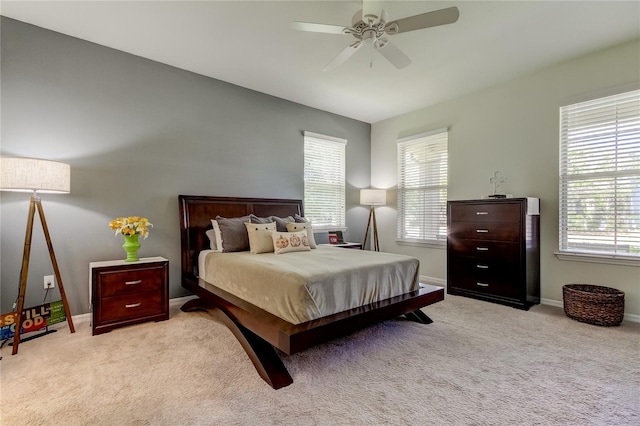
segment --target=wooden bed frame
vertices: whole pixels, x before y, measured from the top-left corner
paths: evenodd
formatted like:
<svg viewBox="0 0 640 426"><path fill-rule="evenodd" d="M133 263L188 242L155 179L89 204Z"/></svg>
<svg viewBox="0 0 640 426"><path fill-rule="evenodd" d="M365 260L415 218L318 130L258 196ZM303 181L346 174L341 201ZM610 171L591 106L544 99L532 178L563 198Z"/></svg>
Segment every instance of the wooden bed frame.
<svg viewBox="0 0 640 426"><path fill-rule="evenodd" d="M247 215L252 213L259 217L304 215L301 200L196 196L179 195L181 248L182 286L199 297L182 305L181 309L186 312L201 310L210 312L230 329L239 341L262 378L275 389L290 385L293 381L274 347L289 355L380 322L403 315L412 320L427 324L433 321L419 309L445 299L443 287L420 284L420 290L300 324L292 324L198 278L197 269L199 252L210 247L205 231L212 228L211 219L218 215L229 218Z"/></svg>

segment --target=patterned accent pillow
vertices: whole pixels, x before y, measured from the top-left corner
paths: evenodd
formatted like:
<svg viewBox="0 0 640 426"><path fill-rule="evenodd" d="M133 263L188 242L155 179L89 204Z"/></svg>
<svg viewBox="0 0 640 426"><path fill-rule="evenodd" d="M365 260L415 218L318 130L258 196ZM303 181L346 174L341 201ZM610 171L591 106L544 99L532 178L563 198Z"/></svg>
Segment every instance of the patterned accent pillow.
<svg viewBox="0 0 640 426"><path fill-rule="evenodd" d="M250 253L255 254L274 252L273 240L272 239L271 234L276 231L276 224L272 222L270 223L259 224L249 222L245 223L248 234L250 249Z"/></svg>
<svg viewBox="0 0 640 426"><path fill-rule="evenodd" d="M309 242L310 248L314 249L317 247L316 244L312 227L312 225L309 221L305 223L287 223L287 231L292 232L296 232L304 230L307 232L307 237Z"/></svg>
<svg viewBox="0 0 640 426"><path fill-rule="evenodd" d="M222 240L222 252L230 252L245 251L249 250L249 242L247 230L244 224L250 220L249 214L247 216L232 218L224 218L217 215L216 220L220 229Z"/></svg>
<svg viewBox="0 0 640 426"><path fill-rule="evenodd" d="M271 235L275 254L281 254L289 252L306 251L310 251L309 242L307 238L307 232L304 230L299 232L272 232Z"/></svg>

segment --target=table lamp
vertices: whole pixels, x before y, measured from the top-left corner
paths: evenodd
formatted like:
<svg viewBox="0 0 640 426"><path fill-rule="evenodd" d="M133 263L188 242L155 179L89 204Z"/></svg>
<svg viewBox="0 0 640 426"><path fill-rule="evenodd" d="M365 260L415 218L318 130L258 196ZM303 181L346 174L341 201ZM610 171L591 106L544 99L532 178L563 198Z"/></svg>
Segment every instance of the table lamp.
<svg viewBox="0 0 640 426"><path fill-rule="evenodd" d="M75 332L67 300L43 210L39 193L70 193L70 166L59 162L32 158L0 157L0 190L5 191L30 192L31 193L20 276L20 285L17 303L17 318L14 336L12 355L17 354L21 330L30 254L34 216L37 208L60 293L71 333Z"/></svg>
<svg viewBox="0 0 640 426"><path fill-rule="evenodd" d="M386 205L386 190L380 189L360 189L360 204L370 206L370 210L368 222L362 247L365 250L370 228L372 229L372 246L374 251L379 251L379 243L377 229L377 223L375 213L375 206Z"/></svg>

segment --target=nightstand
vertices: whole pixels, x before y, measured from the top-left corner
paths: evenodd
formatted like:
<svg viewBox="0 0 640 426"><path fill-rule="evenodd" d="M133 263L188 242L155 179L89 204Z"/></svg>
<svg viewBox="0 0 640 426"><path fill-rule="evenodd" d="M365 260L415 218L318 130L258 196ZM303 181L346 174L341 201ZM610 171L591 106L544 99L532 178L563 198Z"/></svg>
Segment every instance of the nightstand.
<svg viewBox="0 0 640 426"><path fill-rule="evenodd" d="M362 245L361 243L351 242L344 242L346 243L330 244L322 244L320 245L326 246L343 248L354 249L362 249Z"/></svg>
<svg viewBox="0 0 640 426"><path fill-rule="evenodd" d="M161 257L142 258L137 262L125 262L124 260L95 262L90 262L90 299L92 307L92 329L93 335L105 333L115 328L144 322L165 320L169 318L168 295L169 280L168 275L168 260Z"/></svg>

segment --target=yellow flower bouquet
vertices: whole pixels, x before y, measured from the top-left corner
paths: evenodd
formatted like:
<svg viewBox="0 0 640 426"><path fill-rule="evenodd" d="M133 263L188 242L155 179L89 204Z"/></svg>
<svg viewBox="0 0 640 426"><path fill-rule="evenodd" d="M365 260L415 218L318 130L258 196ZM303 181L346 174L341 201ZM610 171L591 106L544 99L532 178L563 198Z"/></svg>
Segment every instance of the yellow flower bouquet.
<svg viewBox="0 0 640 426"><path fill-rule="evenodd" d="M149 228L154 226L152 225L147 218L132 216L128 217L119 217L109 222L109 227L114 230L116 236L120 234L125 235L123 236L142 235L146 239L149 234Z"/></svg>

